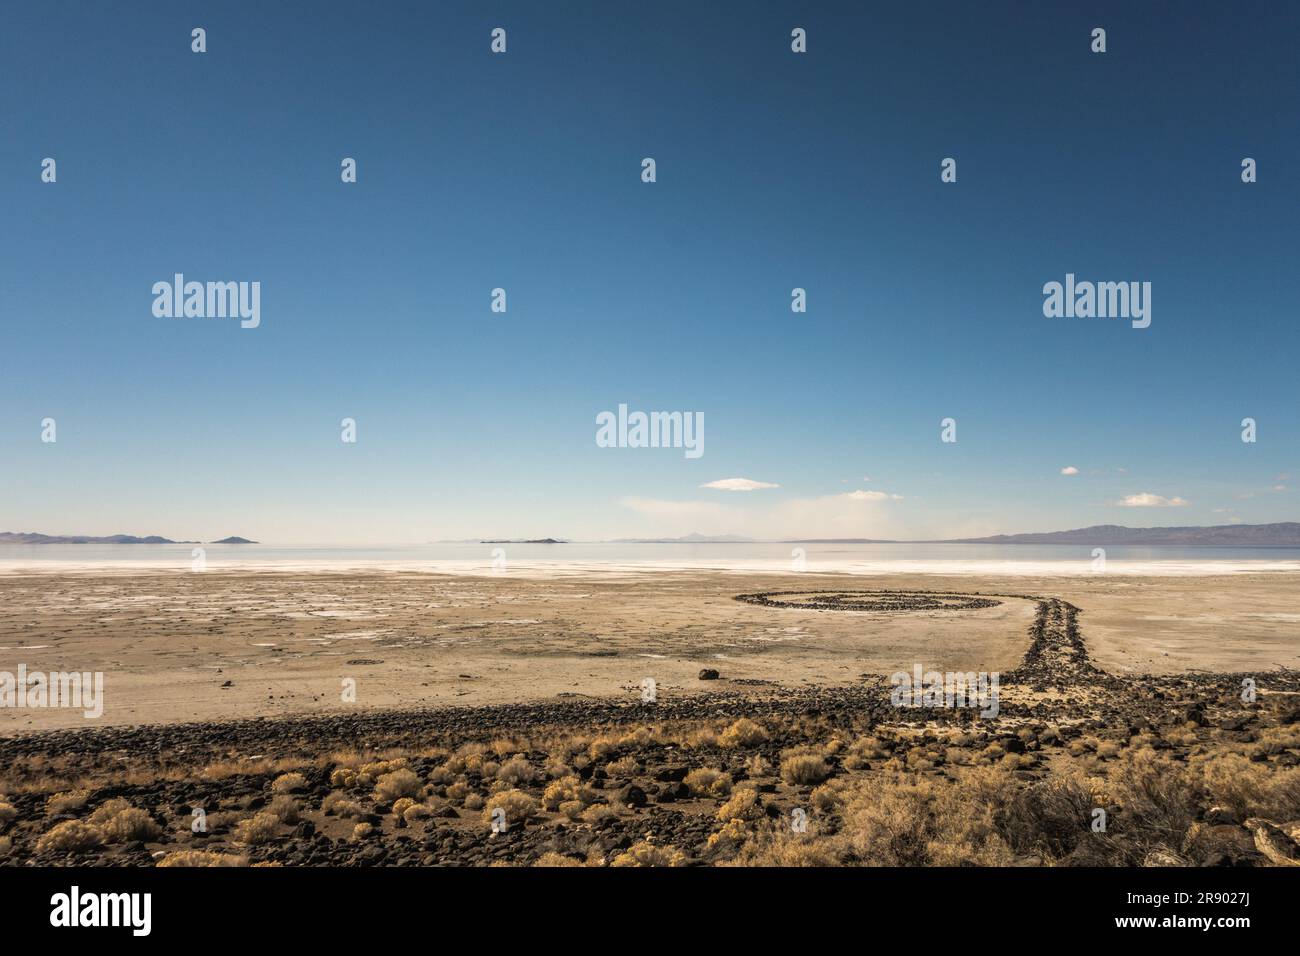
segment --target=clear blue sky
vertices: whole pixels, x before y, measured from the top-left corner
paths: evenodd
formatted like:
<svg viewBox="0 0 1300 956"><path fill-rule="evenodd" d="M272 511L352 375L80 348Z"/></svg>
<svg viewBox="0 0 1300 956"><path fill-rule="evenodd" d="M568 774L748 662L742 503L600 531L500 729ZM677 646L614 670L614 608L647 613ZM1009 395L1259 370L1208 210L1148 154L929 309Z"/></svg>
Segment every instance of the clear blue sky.
<svg viewBox="0 0 1300 956"><path fill-rule="evenodd" d="M687 533L932 536L1059 529L1098 523L1153 525L1296 520L1297 418L1300 156L1300 6L1271 3L970 4L426 3L56 3L9 5L0 16L0 322L0 530L255 537L264 541L411 542L482 535L600 537ZM179 271L190 279L261 281L261 328L245 330L232 320L154 318L151 286ZM1041 286L1070 272L1083 279L1151 281L1153 323L1043 317ZM703 412L706 453L596 447L595 415L618 407ZM780 485L744 493L699 487L729 477ZM1134 494L1188 502L1176 507L1121 507ZM359 183L340 183L342 157L358 159ZM939 442L940 419L958 419L958 443ZM790 289L808 289L808 313L790 313ZM939 161L957 158L958 183L939 182ZM507 289L508 313L489 312L490 289ZM794 26L808 29L808 54L789 51ZM1244 156L1259 161L1259 183L1239 181ZM1108 53L1089 52L1094 26L1108 29ZM339 441L342 417L358 420L357 444ZM1259 421L1258 443L1239 441L1244 416ZM508 53L491 54L489 32L508 30ZM208 53L189 51L194 26L207 29ZM57 159L58 183L40 182L40 161ZM657 160L658 183L639 181L645 156ZM57 420L57 444L39 441L44 417Z"/></svg>

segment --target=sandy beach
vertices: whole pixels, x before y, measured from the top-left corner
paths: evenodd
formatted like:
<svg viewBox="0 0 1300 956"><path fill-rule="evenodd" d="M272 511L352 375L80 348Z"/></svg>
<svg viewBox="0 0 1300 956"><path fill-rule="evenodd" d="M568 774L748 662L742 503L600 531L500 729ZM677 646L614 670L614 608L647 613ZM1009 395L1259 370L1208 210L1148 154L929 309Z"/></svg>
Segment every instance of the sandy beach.
<svg viewBox="0 0 1300 956"><path fill-rule="evenodd" d="M17 573L0 576L0 670L104 672L104 715L93 721L70 709L0 709L0 733L15 734L47 729L593 698L636 701L649 677L661 696L768 687L848 686L916 665L964 671L1009 671L1024 655L1034 596L1059 597L1077 606L1092 661L1113 675L1267 671L1300 667L1295 575L1283 573L1115 575L791 574L666 570L552 574L452 575L390 571L270 571ZM763 607L735 600L745 593L836 589L944 591L1004 595L993 608L900 613ZM342 700L346 680L355 682L356 702ZM702 668L717 669L719 681L700 681Z"/></svg>

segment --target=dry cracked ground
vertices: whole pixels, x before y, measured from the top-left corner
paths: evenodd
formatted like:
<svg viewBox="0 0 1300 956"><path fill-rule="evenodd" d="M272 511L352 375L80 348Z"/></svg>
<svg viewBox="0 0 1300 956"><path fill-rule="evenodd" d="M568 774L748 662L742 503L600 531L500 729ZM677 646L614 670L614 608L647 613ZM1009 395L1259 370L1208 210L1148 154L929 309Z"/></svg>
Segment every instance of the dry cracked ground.
<svg viewBox="0 0 1300 956"><path fill-rule="evenodd" d="M1297 673L1114 676L1091 663L1076 607L1060 599L1030 596L840 591L828 593L736 595L764 607L815 607L828 614L864 610L962 609L1010 597L1037 602L1023 661L1001 677L998 714L987 718L973 708L902 708L892 705L888 680L867 674L854 686L779 688L718 680L716 690L636 703L593 700L47 732L0 739L0 860L9 865L175 865L398 866L987 865L1255 866L1300 864L1300 678Z"/></svg>

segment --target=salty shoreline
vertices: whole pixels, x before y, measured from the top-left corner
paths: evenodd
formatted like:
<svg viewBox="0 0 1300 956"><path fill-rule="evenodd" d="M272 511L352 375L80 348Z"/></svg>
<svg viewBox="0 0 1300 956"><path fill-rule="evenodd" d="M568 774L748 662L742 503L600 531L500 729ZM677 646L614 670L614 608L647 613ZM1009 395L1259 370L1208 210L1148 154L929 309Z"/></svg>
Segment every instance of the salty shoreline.
<svg viewBox="0 0 1300 956"><path fill-rule="evenodd" d="M790 560L629 562L511 561L508 571L493 573L490 561L408 561L349 559L268 562L208 560L202 573L193 570L188 557L174 561L125 559L96 561L53 559L29 560L0 560L0 577L54 574L118 576L148 574L217 574L288 573L311 574L364 573L420 574L463 577L506 576L531 579L596 577L619 578L668 572L780 575L796 573L865 576L911 575L1025 577L1101 577L1107 575L1147 577L1211 577L1252 574L1300 574L1300 560L1108 560L1103 570L1094 570L1090 560L1017 561L995 560L916 560L844 561L809 559L804 571L793 573Z"/></svg>

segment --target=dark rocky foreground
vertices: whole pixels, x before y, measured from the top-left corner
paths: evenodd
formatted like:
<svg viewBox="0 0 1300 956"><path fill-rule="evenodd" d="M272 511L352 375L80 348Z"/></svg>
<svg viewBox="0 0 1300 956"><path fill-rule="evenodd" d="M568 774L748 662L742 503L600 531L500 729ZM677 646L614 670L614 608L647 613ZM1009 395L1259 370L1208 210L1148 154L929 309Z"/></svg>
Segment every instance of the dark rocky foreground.
<svg viewBox="0 0 1300 956"><path fill-rule="evenodd" d="M1090 662L1073 604L1032 596L1038 607L1023 662L1002 677L998 716L982 719L975 708L917 710L893 706L887 680L864 674L854 687L756 688L719 680L719 691L662 697L655 703L576 699L498 706L51 732L1 739L0 861L9 864L150 865L182 851L200 851L194 859L298 865L475 865L566 861L707 864L733 860L746 840L777 828L797 808L821 806L818 830L830 841L854 825L832 790L900 773L955 787L967 767L1000 766L1008 780L1026 791L1047 788L1054 771L1076 759L1095 772L1139 744L1162 759L1185 762L1223 751L1277 775L1300 772L1300 673L1120 677L1104 673ZM1133 825L1131 847L1114 835L1103 862L1151 862L1260 864L1300 857L1283 819L1266 824L1229 807L1187 809L1197 839L1156 843ZM897 611L988 607L1014 595L835 591L806 608ZM1008 840L1023 862L1070 861L1084 843L1019 839L1011 827ZM492 809L512 800L507 826L494 833ZM739 596L741 600L780 608L780 594ZM860 847L837 855L835 862L867 862ZM727 816L740 791L753 791L752 803ZM192 826L196 807L206 815L203 829ZM1247 678L1257 687L1254 700L1242 691ZM709 772L726 776L725 784L706 782ZM66 840L49 836L64 823ZM796 760L812 753L807 772Z"/></svg>

